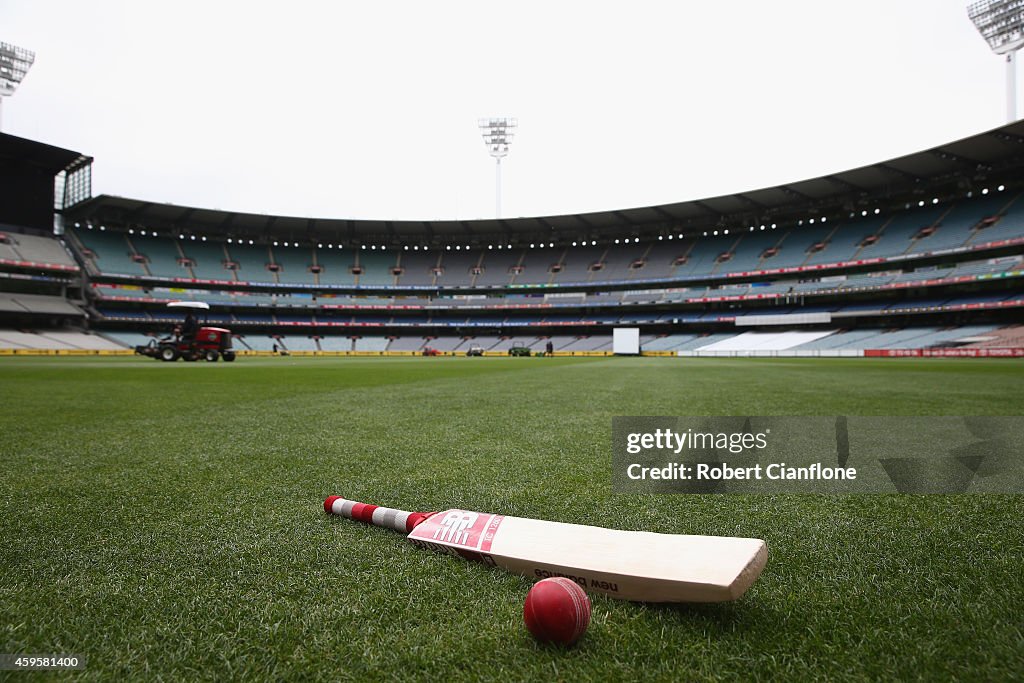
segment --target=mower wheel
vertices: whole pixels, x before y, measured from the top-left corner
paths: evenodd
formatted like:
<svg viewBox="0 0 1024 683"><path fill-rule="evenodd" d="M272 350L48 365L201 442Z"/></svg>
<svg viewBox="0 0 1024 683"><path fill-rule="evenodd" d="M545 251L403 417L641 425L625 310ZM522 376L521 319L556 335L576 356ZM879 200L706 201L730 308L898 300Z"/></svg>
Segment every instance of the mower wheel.
<svg viewBox="0 0 1024 683"><path fill-rule="evenodd" d="M216 362L219 357L219 353L215 350L211 349L206 351L204 355L204 359L208 362Z"/></svg>
<svg viewBox="0 0 1024 683"><path fill-rule="evenodd" d="M176 361L179 355L177 350L172 346L165 346L159 350L159 357L162 361L171 362Z"/></svg>
<svg viewBox="0 0 1024 683"><path fill-rule="evenodd" d="M236 357L236 353L233 351L226 351L223 355L223 360L226 362L233 362Z"/></svg>

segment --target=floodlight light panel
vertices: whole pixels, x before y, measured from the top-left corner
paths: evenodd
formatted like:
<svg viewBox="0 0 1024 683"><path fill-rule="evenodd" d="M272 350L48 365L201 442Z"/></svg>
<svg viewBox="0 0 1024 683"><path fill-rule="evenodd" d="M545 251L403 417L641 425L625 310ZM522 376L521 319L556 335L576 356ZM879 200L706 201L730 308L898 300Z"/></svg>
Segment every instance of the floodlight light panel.
<svg viewBox="0 0 1024 683"><path fill-rule="evenodd" d="M489 118L482 118L478 119L478 123L481 128L489 127L492 128L515 128L517 125L517 119L514 117L491 117Z"/></svg>
<svg viewBox="0 0 1024 683"><path fill-rule="evenodd" d="M490 156L499 159L507 156L510 145L514 137L515 129L518 123L515 117L491 117L478 119L478 123L481 133Z"/></svg>
<svg viewBox="0 0 1024 683"><path fill-rule="evenodd" d="M967 10L969 18L994 52L1001 55L1018 50L1024 45L1024 0L979 0L968 5Z"/></svg>
<svg viewBox="0 0 1024 683"><path fill-rule="evenodd" d="M0 42L0 95L12 95L24 78L34 62L35 55L32 51L9 44Z"/></svg>

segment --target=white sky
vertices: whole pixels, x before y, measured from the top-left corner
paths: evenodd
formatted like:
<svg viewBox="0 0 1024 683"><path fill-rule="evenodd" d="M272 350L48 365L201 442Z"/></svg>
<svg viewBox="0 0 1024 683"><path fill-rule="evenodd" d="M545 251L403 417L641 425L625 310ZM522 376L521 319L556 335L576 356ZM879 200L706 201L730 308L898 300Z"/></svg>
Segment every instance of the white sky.
<svg viewBox="0 0 1024 683"><path fill-rule="evenodd" d="M3 101L3 131L94 155L94 192L229 210L321 217L400 219L490 218L494 216L494 167L475 125L478 116L518 116L520 129L503 165L504 217L562 214L669 203L774 185L873 163L988 130L1005 123L1005 70L966 17L966 0L533 1L363 1L301 2L6 0L0 4L0 39L36 51L36 63L14 97Z"/></svg>

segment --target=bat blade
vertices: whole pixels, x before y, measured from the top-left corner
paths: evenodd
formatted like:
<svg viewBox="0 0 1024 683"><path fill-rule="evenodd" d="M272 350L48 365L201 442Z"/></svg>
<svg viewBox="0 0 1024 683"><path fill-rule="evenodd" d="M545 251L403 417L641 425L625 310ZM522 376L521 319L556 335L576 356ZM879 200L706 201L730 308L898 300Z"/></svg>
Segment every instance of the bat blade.
<svg viewBox="0 0 1024 683"><path fill-rule="evenodd" d="M737 599L756 581L767 560L767 546L761 539L667 534L620 530L451 509L440 513L409 512L330 496L324 502L325 512L406 533L414 544L501 568L536 580L556 575L572 579L587 591L600 592L619 599L650 602L723 602Z"/></svg>
<svg viewBox="0 0 1024 683"><path fill-rule="evenodd" d="M416 544L486 563L535 579L557 576L570 578L586 590L603 593L619 599L654 602L722 602L738 599L757 579L767 560L767 545L760 539L665 534L619 530L458 510L449 510L430 517L414 528L408 538Z"/></svg>

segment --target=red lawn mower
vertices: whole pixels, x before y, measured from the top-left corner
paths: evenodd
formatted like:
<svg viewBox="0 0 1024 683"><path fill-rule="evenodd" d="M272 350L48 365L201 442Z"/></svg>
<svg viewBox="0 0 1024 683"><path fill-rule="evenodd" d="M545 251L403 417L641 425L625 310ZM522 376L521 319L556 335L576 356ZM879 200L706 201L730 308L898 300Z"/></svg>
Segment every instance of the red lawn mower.
<svg viewBox="0 0 1024 683"><path fill-rule="evenodd" d="M135 353L167 362L172 362L180 358L190 362L204 359L209 362L214 362L221 358L228 363L235 360L236 354L232 347L232 333L227 329L208 326L205 321L209 310L209 305L203 302L169 302L168 309L186 309L185 321L177 327L172 335L159 340L153 339L148 344L135 346ZM197 321L201 311L203 320L202 325Z"/></svg>

